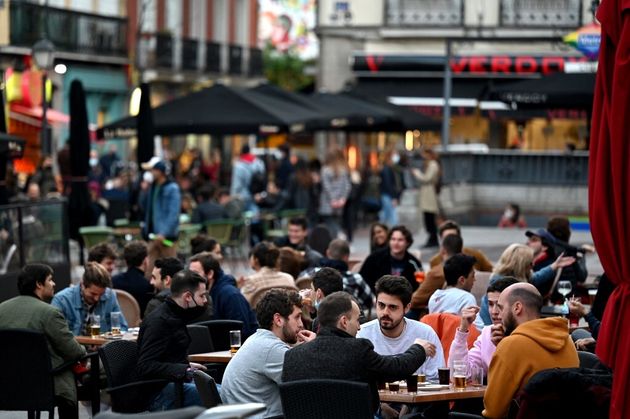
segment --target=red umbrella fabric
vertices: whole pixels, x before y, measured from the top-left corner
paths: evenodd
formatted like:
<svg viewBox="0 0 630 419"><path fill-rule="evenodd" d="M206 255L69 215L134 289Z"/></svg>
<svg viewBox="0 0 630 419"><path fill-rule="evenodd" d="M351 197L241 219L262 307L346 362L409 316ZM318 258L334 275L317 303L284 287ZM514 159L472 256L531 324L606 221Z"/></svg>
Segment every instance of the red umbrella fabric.
<svg viewBox="0 0 630 419"><path fill-rule="evenodd" d="M597 344L597 353L601 360L613 369L614 375L610 418L630 418L630 400L627 396L630 385L630 299L630 166L627 161L630 154L630 61L630 0L603 0L596 15L602 26L602 36L594 99L591 138L589 181L589 211L593 238L603 267L607 275L617 286L607 303Z"/></svg>

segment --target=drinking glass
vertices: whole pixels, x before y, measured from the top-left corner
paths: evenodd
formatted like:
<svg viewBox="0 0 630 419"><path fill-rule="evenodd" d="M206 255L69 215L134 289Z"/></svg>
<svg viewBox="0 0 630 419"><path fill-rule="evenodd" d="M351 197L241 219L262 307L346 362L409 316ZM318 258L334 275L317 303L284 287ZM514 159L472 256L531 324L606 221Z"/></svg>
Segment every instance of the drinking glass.
<svg viewBox="0 0 630 419"><path fill-rule="evenodd" d="M572 286L571 281L563 280L562 280L558 282L557 287L557 291L564 296L564 297L566 301L566 297L570 294L572 290Z"/></svg>
<svg viewBox="0 0 630 419"><path fill-rule="evenodd" d="M447 367L441 367L443 368L438 368L438 372L439 382L440 385L448 385L450 381L450 369Z"/></svg>
<svg viewBox="0 0 630 419"><path fill-rule="evenodd" d="M482 367L476 366L471 366L469 369L469 377L470 385L474 387L479 387L483 386L484 372Z"/></svg>
<svg viewBox="0 0 630 419"><path fill-rule="evenodd" d="M232 330L229 332L230 336L230 351L233 356L238 350L241 346L241 331L239 330Z"/></svg>
<svg viewBox="0 0 630 419"><path fill-rule="evenodd" d="M113 312L111 312L111 331L112 335L120 335L121 333L121 312L117 311Z"/></svg>
<svg viewBox="0 0 630 419"><path fill-rule="evenodd" d="M462 360L455 360L453 363L453 381L456 389L465 389L466 387L467 365L466 361Z"/></svg>
<svg viewBox="0 0 630 419"><path fill-rule="evenodd" d="M90 329L90 335L93 337L98 337L100 334L100 315L93 314L92 316L91 314Z"/></svg>
<svg viewBox="0 0 630 419"><path fill-rule="evenodd" d="M418 391L418 376L416 375L411 375L406 378L407 388L407 392L410 393L414 393Z"/></svg>

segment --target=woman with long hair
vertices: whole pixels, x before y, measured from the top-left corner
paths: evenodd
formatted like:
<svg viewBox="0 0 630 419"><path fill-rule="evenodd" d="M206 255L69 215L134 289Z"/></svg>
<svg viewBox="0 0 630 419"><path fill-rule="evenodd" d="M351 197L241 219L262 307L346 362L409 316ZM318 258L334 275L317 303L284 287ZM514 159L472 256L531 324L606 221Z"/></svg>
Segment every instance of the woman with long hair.
<svg viewBox="0 0 630 419"><path fill-rule="evenodd" d="M370 233L370 253L388 247L388 240L389 230L386 224L378 222L371 224Z"/></svg>

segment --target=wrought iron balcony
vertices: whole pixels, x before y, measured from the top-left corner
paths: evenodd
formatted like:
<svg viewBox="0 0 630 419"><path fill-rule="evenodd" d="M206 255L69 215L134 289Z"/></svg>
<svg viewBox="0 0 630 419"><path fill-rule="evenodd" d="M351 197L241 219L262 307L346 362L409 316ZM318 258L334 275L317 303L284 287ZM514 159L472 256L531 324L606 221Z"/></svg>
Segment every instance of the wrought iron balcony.
<svg viewBox="0 0 630 419"><path fill-rule="evenodd" d="M453 27L463 25L464 7L464 0L387 0L386 21L389 26L414 26L437 27Z"/></svg>
<svg viewBox="0 0 630 419"><path fill-rule="evenodd" d="M127 57L127 46L126 42L127 28L127 20L122 18L108 17L43 6L25 1L10 1L9 5L10 11L10 44L17 46L30 47L44 35L54 43L56 49L61 51L86 54L123 57Z"/></svg>
<svg viewBox="0 0 630 419"><path fill-rule="evenodd" d="M198 69L198 40L186 38L182 40L182 69L187 70L193 70L193 71Z"/></svg>
<svg viewBox="0 0 630 419"><path fill-rule="evenodd" d="M501 0L501 8L500 17L502 26L539 28L576 28L582 25L582 0Z"/></svg>
<svg viewBox="0 0 630 419"><path fill-rule="evenodd" d="M221 44L213 42L207 42L206 45L206 72L219 73L221 72Z"/></svg>
<svg viewBox="0 0 630 419"><path fill-rule="evenodd" d="M229 45L229 68L228 72L232 75L241 75L243 71L243 47L236 45Z"/></svg>
<svg viewBox="0 0 630 419"><path fill-rule="evenodd" d="M263 53L261 49L255 48L250 48L249 58L248 73L250 77L258 76L262 76L264 74L263 69Z"/></svg>

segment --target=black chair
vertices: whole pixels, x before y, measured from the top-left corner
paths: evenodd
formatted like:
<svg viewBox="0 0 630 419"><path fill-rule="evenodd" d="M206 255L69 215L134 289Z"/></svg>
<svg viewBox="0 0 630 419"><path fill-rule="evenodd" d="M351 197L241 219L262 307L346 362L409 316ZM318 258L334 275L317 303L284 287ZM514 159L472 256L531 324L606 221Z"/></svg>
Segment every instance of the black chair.
<svg viewBox="0 0 630 419"><path fill-rule="evenodd" d="M581 368L593 369L598 370L609 370L600 360L596 354L590 352L584 351L577 351L579 360L579 364Z"/></svg>
<svg viewBox="0 0 630 419"><path fill-rule="evenodd" d="M209 375L201 371L196 370L193 374L194 381L198 392L203 404L207 408L211 408L223 403L222 401L214 379Z"/></svg>
<svg viewBox="0 0 630 419"><path fill-rule="evenodd" d="M279 384L282 404L285 419L312 419L333 418L356 419L370 419L374 417L371 407L372 406L369 385L365 383L339 380L321 379L301 380Z"/></svg>
<svg viewBox="0 0 630 419"><path fill-rule="evenodd" d="M142 418L151 419L193 419L197 417L205 411L205 408L198 406L190 406L192 407L149 413L138 413L134 414L116 413L110 411L98 414L94 419L144 419Z"/></svg>
<svg viewBox="0 0 630 419"><path fill-rule="evenodd" d="M230 349L230 344L229 331L234 330L238 330L242 331L243 326L243 322L238 320L208 320L201 322L195 323L195 325L202 325L207 327L209 331L211 340L214 347L214 351L224 351Z"/></svg>
<svg viewBox="0 0 630 419"><path fill-rule="evenodd" d="M36 331L23 329L6 329L0 331L0 359L0 411L27 411L29 418L39 418L42 411L49 412L49 418L53 417L55 405L54 376L67 370L75 361L64 363L53 370L45 334Z"/></svg>
<svg viewBox="0 0 630 419"><path fill-rule="evenodd" d="M210 334L209 329L206 325L192 324L187 326L188 333L191 339L191 342L188 348L188 354L196 354L210 352L214 352L214 346Z"/></svg>
<svg viewBox="0 0 630 419"><path fill-rule="evenodd" d="M135 413L147 410L151 399L170 381L163 379L141 380L136 371L136 367L138 359L138 347L135 341L120 340L122 341L114 341L100 347L98 351L106 373L108 386L107 391L111 397L112 412ZM180 380L176 385L176 406L182 406L183 396L183 384Z"/></svg>

